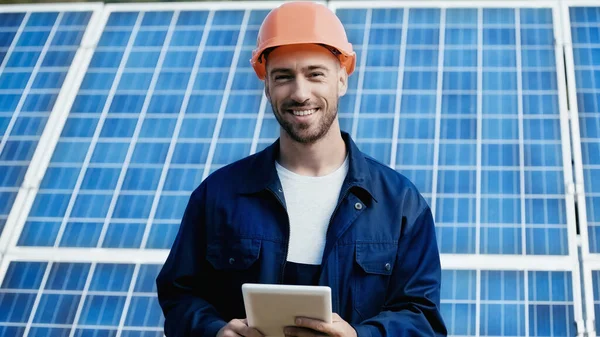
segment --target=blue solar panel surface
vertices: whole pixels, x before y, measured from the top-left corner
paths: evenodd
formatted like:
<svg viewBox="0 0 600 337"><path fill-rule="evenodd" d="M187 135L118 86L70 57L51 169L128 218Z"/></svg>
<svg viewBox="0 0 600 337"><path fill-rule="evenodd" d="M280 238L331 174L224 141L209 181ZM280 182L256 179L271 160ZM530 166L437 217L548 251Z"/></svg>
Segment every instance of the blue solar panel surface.
<svg viewBox="0 0 600 337"><path fill-rule="evenodd" d="M476 295L477 271L469 270L444 270L442 277L442 312L450 335L459 336L527 336L526 332L531 336L571 336L576 335L572 322L574 321L571 275L567 272L533 272L511 271L480 271L480 297ZM479 318L479 332L476 327L477 314ZM476 309L479 301L480 310Z"/></svg>
<svg viewBox="0 0 600 337"><path fill-rule="evenodd" d="M579 111L580 135L586 197L586 202L590 253L600 253L600 22L600 7L570 7L571 29L576 80L577 100Z"/></svg>
<svg viewBox="0 0 600 337"><path fill-rule="evenodd" d="M569 255L566 206L563 161L553 17L552 8L338 8L338 13L358 54L357 70L339 107L341 128L351 133L362 150L410 177L434 209L439 246L442 254ZM191 192L210 172L263 148L277 139L280 129L249 62L266 9L186 10L113 11L106 22L51 159L16 243L19 248L126 248L135 253L145 249L169 249ZM0 336L162 336L162 318L153 283L161 264L99 263L92 256L86 263L11 261L0 287ZM62 13L0 14L0 47L0 110L0 159L0 203L14 200L34 150L70 64L44 64L54 50L71 62L90 15ZM572 273L567 271L501 271L468 269L443 271L442 310L451 336L575 336ZM597 8L585 12L574 8L573 35L579 101L598 108L600 99L596 88L582 87L580 77L589 78L599 46ZM588 218L593 229L593 184L593 163L585 163ZM579 115L597 139L599 109ZM582 143L591 149L598 141L582 127ZM0 230L12 206L0 207ZM58 46L53 43L64 29L66 35ZM21 38L35 45L18 46ZM29 101L37 110L24 109ZM21 62L11 67L13 57ZM37 36L46 31L46 40Z"/></svg>
<svg viewBox="0 0 600 337"><path fill-rule="evenodd" d="M162 327L164 321L156 296L155 278L161 265L112 264L108 263L78 263L12 262L9 267L0 289L0 336L5 337L23 336L68 336L73 331L73 336L115 336L119 330L120 336L163 336Z"/></svg>
<svg viewBox="0 0 600 337"><path fill-rule="evenodd" d="M552 10L543 9L410 9L408 13L401 9L340 9L338 14L346 25L350 41L356 45L362 63L339 110L351 118L341 121L353 133L363 150L385 163L389 163L410 178L429 199L435 212L441 253L542 254L568 254L562 158L555 59L554 52Z"/></svg>
<svg viewBox="0 0 600 337"><path fill-rule="evenodd" d="M267 12L238 10L234 11L131 12L113 13L109 18L63 131L18 244L32 246L130 248L170 248L191 191L199 184L205 173L250 154L262 93L248 62L260 22Z"/></svg>
<svg viewBox="0 0 600 337"><path fill-rule="evenodd" d="M0 13L0 233L1 233L38 142L57 97L90 18L92 12L34 12L30 13Z"/></svg>

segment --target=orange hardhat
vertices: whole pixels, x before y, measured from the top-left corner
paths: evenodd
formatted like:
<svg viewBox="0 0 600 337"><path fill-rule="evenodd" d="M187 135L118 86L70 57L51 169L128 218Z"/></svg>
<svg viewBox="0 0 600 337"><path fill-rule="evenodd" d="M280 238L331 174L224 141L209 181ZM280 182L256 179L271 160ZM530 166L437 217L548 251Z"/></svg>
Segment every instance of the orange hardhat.
<svg viewBox="0 0 600 337"><path fill-rule="evenodd" d="M298 44L319 44L328 47L339 59L341 64L346 70L349 75L353 73L356 62L356 55L339 18L327 6L311 2L288 2L274 9L266 16L260 28L257 41L257 48L253 51L251 63L258 77L263 81L266 75L265 59L263 54L269 49L280 46Z"/></svg>

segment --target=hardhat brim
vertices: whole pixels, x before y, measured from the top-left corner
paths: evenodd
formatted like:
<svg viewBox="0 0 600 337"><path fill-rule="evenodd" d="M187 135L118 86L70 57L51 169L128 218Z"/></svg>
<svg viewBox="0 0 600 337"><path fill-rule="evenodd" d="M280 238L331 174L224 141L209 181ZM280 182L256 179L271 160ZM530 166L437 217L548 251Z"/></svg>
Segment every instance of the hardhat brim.
<svg viewBox="0 0 600 337"><path fill-rule="evenodd" d="M278 47L290 45L312 44L321 45L325 45L338 51L341 54L337 55L341 65L345 68L348 75L352 74L354 72L356 60L356 53L352 49L351 45L348 43L348 50L337 47L332 44L319 40L309 39L303 40L295 39L292 41L266 41L260 48L253 51L250 62L260 80L264 80L266 76L266 64L263 55L267 50ZM274 40L281 40L279 39L271 39Z"/></svg>

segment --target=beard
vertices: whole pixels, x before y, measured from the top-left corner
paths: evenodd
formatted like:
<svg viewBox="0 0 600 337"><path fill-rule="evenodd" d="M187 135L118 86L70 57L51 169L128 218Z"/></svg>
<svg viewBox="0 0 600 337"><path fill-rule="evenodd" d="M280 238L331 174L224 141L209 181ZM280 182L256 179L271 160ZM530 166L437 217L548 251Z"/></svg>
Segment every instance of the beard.
<svg viewBox="0 0 600 337"><path fill-rule="evenodd" d="M286 111L291 108L302 108L308 104L300 104L296 102L287 102L281 105L281 110L276 109L272 101L271 104L273 112L279 124L294 141L303 144L313 144L325 136L330 129L337 116L338 111L338 101L334 100L335 104L326 110L320 108L313 114L319 114L318 118L315 122L309 123L300 123L287 120L284 116L290 112Z"/></svg>

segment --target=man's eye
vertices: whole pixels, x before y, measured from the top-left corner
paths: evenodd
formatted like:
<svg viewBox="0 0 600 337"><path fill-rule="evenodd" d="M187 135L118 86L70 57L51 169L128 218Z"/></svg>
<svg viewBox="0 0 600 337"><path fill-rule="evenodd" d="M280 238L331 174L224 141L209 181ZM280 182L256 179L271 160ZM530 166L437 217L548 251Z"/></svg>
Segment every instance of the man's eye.
<svg viewBox="0 0 600 337"><path fill-rule="evenodd" d="M276 77L275 75L275 80L278 81L283 80L287 80L291 78L291 76L287 75L277 75Z"/></svg>
<svg viewBox="0 0 600 337"><path fill-rule="evenodd" d="M311 73L310 76L313 77L319 77L324 76L324 74L320 72L314 72L316 73Z"/></svg>

